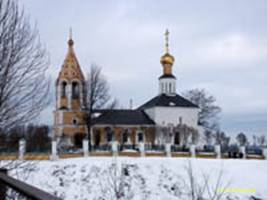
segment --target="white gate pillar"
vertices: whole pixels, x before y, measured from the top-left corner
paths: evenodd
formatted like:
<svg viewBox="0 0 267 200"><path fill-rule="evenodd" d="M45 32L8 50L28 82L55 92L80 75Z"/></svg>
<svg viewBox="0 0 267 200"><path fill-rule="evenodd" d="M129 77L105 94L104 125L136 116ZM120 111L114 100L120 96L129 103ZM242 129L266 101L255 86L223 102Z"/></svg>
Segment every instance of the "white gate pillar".
<svg viewBox="0 0 267 200"><path fill-rule="evenodd" d="M20 139L19 142L19 160L24 160L24 156L26 149L26 143L25 139Z"/></svg>
<svg viewBox="0 0 267 200"><path fill-rule="evenodd" d="M215 150L216 158L219 159L221 158L221 147L218 143L216 146L215 144Z"/></svg>
<svg viewBox="0 0 267 200"><path fill-rule="evenodd" d="M239 150L243 155L243 159L246 159L246 155L245 146L240 146Z"/></svg>
<svg viewBox="0 0 267 200"><path fill-rule="evenodd" d="M83 151L84 157L88 157L89 155L89 141L86 139L84 139L83 142Z"/></svg>
<svg viewBox="0 0 267 200"><path fill-rule="evenodd" d="M190 153L192 158L195 158L196 156L196 149L194 144L193 143L190 147Z"/></svg>
<svg viewBox="0 0 267 200"><path fill-rule="evenodd" d="M112 144L112 152L113 156L118 156L118 142L117 141L113 141Z"/></svg>
<svg viewBox="0 0 267 200"><path fill-rule="evenodd" d="M166 155L167 157L171 157L171 144L170 143L166 143L165 145L165 149Z"/></svg>
<svg viewBox="0 0 267 200"><path fill-rule="evenodd" d="M139 148L141 155L141 157L145 157L145 147L143 142L140 142L139 144Z"/></svg>
<svg viewBox="0 0 267 200"><path fill-rule="evenodd" d="M50 156L50 160L54 161L59 159L57 151L57 142L58 141L54 140L52 142L52 155Z"/></svg>

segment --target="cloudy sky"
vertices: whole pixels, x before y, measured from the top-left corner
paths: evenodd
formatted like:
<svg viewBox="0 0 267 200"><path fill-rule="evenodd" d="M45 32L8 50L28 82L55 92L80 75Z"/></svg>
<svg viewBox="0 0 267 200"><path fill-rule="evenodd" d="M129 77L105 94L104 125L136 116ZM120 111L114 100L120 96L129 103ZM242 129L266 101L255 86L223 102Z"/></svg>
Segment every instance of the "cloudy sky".
<svg viewBox="0 0 267 200"><path fill-rule="evenodd" d="M55 78L59 71L66 53L69 27L72 27L76 53L83 70L87 71L92 62L100 65L110 84L112 94L119 99L121 106L128 107L130 97L134 100L134 105L138 106L158 93L158 77L163 73L159 60L164 50L164 32L167 27L170 32L170 52L175 56L176 60L174 67L174 72L177 78L178 93L193 88L204 88L217 98L218 104L222 107L221 122L221 128L229 133L235 134L241 131L251 134L267 134L267 1L263 0L248 1L242 0L216 1L212 0L192 1L179 0L181 1L156 0L136 1L66 0L20 0L31 19L37 21L42 41L49 51L51 60L50 74ZM52 123L52 106L42 116L43 120Z"/></svg>

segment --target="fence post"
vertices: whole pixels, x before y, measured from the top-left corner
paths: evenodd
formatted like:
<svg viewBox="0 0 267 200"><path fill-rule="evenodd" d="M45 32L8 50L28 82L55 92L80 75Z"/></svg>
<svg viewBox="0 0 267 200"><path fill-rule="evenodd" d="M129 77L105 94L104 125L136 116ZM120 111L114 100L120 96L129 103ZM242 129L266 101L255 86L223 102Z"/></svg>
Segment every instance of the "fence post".
<svg viewBox="0 0 267 200"><path fill-rule="evenodd" d="M243 155L243 159L246 159L246 153L245 146L240 146L239 150Z"/></svg>
<svg viewBox="0 0 267 200"><path fill-rule="evenodd" d="M221 146L218 144L215 145L215 150L216 158L219 159L221 158Z"/></svg>
<svg viewBox="0 0 267 200"><path fill-rule="evenodd" d="M140 142L139 144L139 148L141 155L141 157L145 157L145 147L143 142Z"/></svg>
<svg viewBox="0 0 267 200"><path fill-rule="evenodd" d="M89 155L89 150L88 152L89 146L89 141L86 139L84 139L83 142L83 149L84 157L88 157Z"/></svg>
<svg viewBox="0 0 267 200"><path fill-rule="evenodd" d="M58 158L57 149L57 142L58 141L54 140L52 142L52 155L50 156L50 160L54 161L57 160L58 160L59 156Z"/></svg>
<svg viewBox="0 0 267 200"><path fill-rule="evenodd" d="M6 198L6 185L5 184L0 182L0 200L5 200ZM7 176L7 169L0 168L0 173L6 174Z"/></svg>
<svg viewBox="0 0 267 200"><path fill-rule="evenodd" d="M171 144L170 143L166 143L165 145L165 149L166 155L167 157L171 157Z"/></svg>
<svg viewBox="0 0 267 200"><path fill-rule="evenodd" d="M24 156L26 148L26 143L25 139L20 139L19 142L19 160L24 160Z"/></svg>
<svg viewBox="0 0 267 200"><path fill-rule="evenodd" d="M266 160L267 160L267 147L263 148L263 155Z"/></svg>
<svg viewBox="0 0 267 200"><path fill-rule="evenodd" d="M190 153L192 158L195 158L196 156L196 151L195 146L193 143L190 147Z"/></svg>
<svg viewBox="0 0 267 200"><path fill-rule="evenodd" d="M118 156L118 142L117 141L113 141L112 144L112 152L113 156Z"/></svg>

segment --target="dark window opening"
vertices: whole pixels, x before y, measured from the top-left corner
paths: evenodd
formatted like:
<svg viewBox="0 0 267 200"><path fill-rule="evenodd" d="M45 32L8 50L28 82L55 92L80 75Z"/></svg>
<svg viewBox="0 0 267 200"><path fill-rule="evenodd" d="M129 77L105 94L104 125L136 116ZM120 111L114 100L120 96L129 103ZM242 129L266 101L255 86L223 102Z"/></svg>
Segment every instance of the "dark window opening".
<svg viewBox="0 0 267 200"><path fill-rule="evenodd" d="M96 133L94 135L94 142L96 146L99 146L100 144L100 139L101 139L100 135L100 131L96 131Z"/></svg>
<svg viewBox="0 0 267 200"><path fill-rule="evenodd" d="M76 147L81 148L82 148L82 142L84 138L84 134L80 133L76 133L74 137L74 142Z"/></svg>
<svg viewBox="0 0 267 200"><path fill-rule="evenodd" d="M144 141L143 134L144 133L138 133L138 142L143 142Z"/></svg>
<svg viewBox="0 0 267 200"><path fill-rule="evenodd" d="M76 125L77 125L78 122L77 119L73 119L73 124Z"/></svg>
<svg viewBox="0 0 267 200"><path fill-rule="evenodd" d="M77 82L73 82L72 85L72 98L75 99L79 98L79 84Z"/></svg>
<svg viewBox="0 0 267 200"><path fill-rule="evenodd" d="M180 133L178 132L175 133L174 143L175 145L179 145L180 143Z"/></svg>
<svg viewBox="0 0 267 200"><path fill-rule="evenodd" d="M62 82L61 87L61 96L62 98L66 97L66 89L67 83L66 82Z"/></svg>
<svg viewBox="0 0 267 200"><path fill-rule="evenodd" d="M112 132L108 132L107 135L107 141L110 142L112 141Z"/></svg>
<svg viewBox="0 0 267 200"><path fill-rule="evenodd" d="M128 141L128 131L127 130L123 132L122 138L122 142L125 143Z"/></svg>
<svg viewBox="0 0 267 200"><path fill-rule="evenodd" d="M113 133L111 128L109 127L105 128L107 142L111 142L113 139Z"/></svg>

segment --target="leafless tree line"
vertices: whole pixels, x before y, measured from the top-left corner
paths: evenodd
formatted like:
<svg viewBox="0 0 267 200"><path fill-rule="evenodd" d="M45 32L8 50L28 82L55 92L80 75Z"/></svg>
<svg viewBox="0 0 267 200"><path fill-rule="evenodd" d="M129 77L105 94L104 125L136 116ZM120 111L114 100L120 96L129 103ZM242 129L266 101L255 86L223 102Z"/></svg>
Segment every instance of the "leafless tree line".
<svg viewBox="0 0 267 200"><path fill-rule="evenodd" d="M23 9L18 7L18 2L14 0L0 0L0 132L7 133L12 127L24 124L36 118L47 104L48 100L49 83L45 73L48 67L48 56L40 41L38 32L36 26L32 26L30 20L24 13Z"/></svg>

